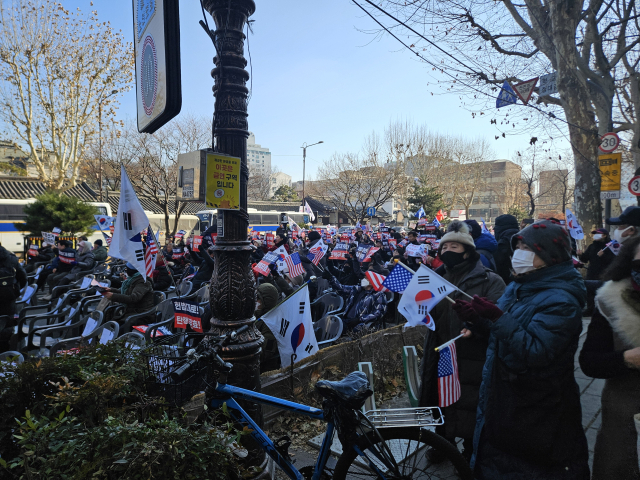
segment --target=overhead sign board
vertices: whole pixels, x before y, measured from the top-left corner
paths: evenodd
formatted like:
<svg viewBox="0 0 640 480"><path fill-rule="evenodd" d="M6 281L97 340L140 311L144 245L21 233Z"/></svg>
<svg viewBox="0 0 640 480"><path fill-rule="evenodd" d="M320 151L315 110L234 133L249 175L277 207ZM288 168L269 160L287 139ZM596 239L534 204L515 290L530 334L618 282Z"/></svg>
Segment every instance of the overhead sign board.
<svg viewBox="0 0 640 480"><path fill-rule="evenodd" d="M539 96L552 95L550 94L558 93L557 84L557 72L552 72L552 73L540 76L540 84L538 92Z"/></svg>
<svg viewBox="0 0 640 480"><path fill-rule="evenodd" d="M153 133L177 115L181 108L180 41L178 0L133 0L134 40L136 76L137 121L139 131L145 133Z"/></svg>
<svg viewBox="0 0 640 480"><path fill-rule="evenodd" d="M609 153L613 152L618 148L620 141L619 137L616 133L611 132L604 134L601 138L601 143L599 146L599 150L604 153Z"/></svg>
<svg viewBox="0 0 640 480"><path fill-rule="evenodd" d="M615 199L620 198L621 165L622 157L622 153L611 153L613 154L601 155L598 158L598 165L600 170L601 182L601 199Z"/></svg>

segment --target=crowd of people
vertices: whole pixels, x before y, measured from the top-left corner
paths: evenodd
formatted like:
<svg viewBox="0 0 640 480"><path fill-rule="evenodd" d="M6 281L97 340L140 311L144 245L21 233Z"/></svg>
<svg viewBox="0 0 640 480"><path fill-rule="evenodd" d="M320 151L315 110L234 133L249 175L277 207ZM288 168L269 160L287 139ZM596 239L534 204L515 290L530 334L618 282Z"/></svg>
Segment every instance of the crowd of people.
<svg viewBox="0 0 640 480"><path fill-rule="evenodd" d="M386 315L396 315L388 295L373 286L370 274L386 277L396 268L418 269L424 264L459 289L450 295L452 302L441 302L430 312L436 329L426 331L421 370L420 405L437 406L438 387L437 354L434 347L455 339L458 371L461 388L460 400L442 409L446 422L436 431L451 442L462 439L465 457L471 462L477 479L513 478L576 479L640 478L634 415L640 412L640 207L629 207L620 216L606 221L617 228L612 234L602 227L593 231L593 242L581 252L564 223L554 219L520 221L508 214L495 218L493 233L473 220L451 221L445 229L423 221L413 230L379 227L376 232L366 226L340 233L332 229L291 231L285 224L272 235L250 234L251 262L256 267L269 252L298 254L304 273L296 276L274 261L263 274L254 268L257 286L256 319L308 281L311 301L329 289L344 297L342 319L347 332L380 327ZM190 278L195 290L210 281L214 266L214 226L202 234L202 243L197 249L188 238L170 238L159 254L151 281L145 281L133 265L127 264L122 275L111 277L111 286L103 291L106 298L124 305L128 314L145 312L153 307L153 291L166 290L180 278ZM100 239L93 244L81 236L75 244L63 240L54 245L43 244L22 268L16 257L0 246L0 315L13 315L12 305L28 277L39 265L46 265L36 280L41 291L48 287L51 301L55 287L69 285L108 257L108 250ZM592 316L579 360L585 375L606 380L602 398L602 425L597 436L592 473L582 422L580 392L573 372L584 316ZM267 326L257 323L266 338L262 360L267 363L277 357L277 344ZM429 454L432 462L441 462L441 453L433 449ZM313 253L325 245L327 250L318 262Z"/></svg>

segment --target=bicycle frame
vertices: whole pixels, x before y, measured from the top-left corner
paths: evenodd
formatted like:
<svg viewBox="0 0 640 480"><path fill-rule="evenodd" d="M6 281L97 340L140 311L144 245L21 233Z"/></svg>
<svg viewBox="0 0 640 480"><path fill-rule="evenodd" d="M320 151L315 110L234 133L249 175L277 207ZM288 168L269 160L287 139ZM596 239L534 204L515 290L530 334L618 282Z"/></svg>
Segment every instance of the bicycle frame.
<svg viewBox="0 0 640 480"><path fill-rule="evenodd" d="M221 408L225 402L231 416L241 426L251 429L251 436L284 472L292 479L303 480L303 477L290 461L286 459L277 451L273 442L264 432L247 414L237 402L236 398L262 404L273 406L315 419L324 420L323 411L319 409L240 388L225 384L218 383L215 389L217 393L222 394L220 398L214 399L211 404L212 408ZM333 422L328 422L325 436L314 469L313 480L319 480L328 459L335 431Z"/></svg>

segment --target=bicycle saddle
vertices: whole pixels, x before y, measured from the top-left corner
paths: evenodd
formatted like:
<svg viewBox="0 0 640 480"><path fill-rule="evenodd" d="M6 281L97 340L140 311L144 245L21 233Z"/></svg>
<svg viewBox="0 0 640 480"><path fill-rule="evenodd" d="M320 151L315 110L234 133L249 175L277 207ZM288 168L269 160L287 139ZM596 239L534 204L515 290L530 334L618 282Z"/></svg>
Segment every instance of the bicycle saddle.
<svg viewBox="0 0 640 480"><path fill-rule="evenodd" d="M365 401L373 392L370 387L366 375L362 372L352 372L343 379L339 381L335 381L321 380L316 383L315 388L318 393L325 398L331 400L335 400L353 409L358 409L364 405Z"/></svg>

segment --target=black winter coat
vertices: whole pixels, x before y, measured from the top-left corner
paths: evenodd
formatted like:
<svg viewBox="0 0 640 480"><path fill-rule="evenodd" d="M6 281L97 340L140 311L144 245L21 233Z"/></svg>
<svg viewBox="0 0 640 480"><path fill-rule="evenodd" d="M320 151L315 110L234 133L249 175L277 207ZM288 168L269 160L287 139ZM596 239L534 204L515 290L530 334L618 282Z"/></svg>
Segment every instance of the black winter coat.
<svg viewBox="0 0 640 480"><path fill-rule="evenodd" d="M603 241L595 241L588 246L588 248L579 257L580 261L587 264L588 262L586 280L599 280L602 273L611 263L616 257L614 253L609 248L605 249L602 255L598 257L598 253L604 249L607 242Z"/></svg>
<svg viewBox="0 0 640 480"><path fill-rule="evenodd" d="M511 237L520 231L517 229L508 229L496 233L496 238L498 245L497 249L493 253L493 257L496 267L496 273L501 276L506 285L512 281L511 270L511 260L513 253L511 246Z"/></svg>

